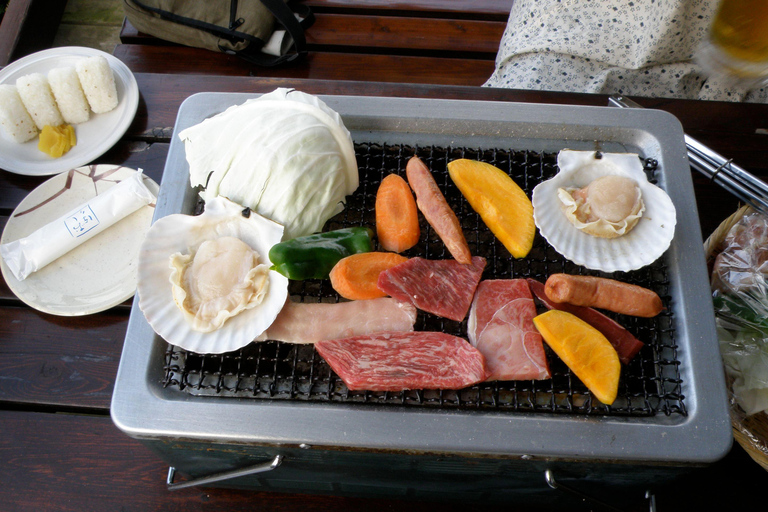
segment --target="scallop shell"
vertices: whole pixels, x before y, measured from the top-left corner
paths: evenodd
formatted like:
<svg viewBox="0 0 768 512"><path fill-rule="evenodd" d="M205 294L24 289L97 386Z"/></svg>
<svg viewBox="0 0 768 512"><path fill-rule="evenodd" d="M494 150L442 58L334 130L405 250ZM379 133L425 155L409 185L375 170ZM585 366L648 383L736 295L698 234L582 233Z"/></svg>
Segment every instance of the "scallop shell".
<svg viewBox="0 0 768 512"><path fill-rule="evenodd" d="M138 284L139 306L154 331L171 344L196 353L223 353L239 349L253 341L271 325L287 300L288 279L274 271L269 271L269 282L267 294L261 304L251 309L246 310L231 318L220 328L212 332L204 333L193 330L175 303L169 278L171 273L169 258L174 253L187 253L205 241L225 236L239 237L259 254L260 262L269 263L268 254L271 247L280 242L283 234L282 226L253 212L246 218L243 214L243 207L223 197L216 197L207 202L203 213L198 216L178 214L170 215L157 220L150 229L141 247L139 255Z"/></svg>
<svg viewBox="0 0 768 512"><path fill-rule="evenodd" d="M674 236L676 221L676 210L670 198L662 189L648 181L638 155L630 153L603 153L600 159L595 158L596 152L564 150L558 154L559 173L554 177L536 186L532 195L535 223L541 234L557 252L575 263L590 269L608 272L636 270L650 264L659 258L668 248ZM571 223L563 212L557 192L558 188L583 187L598 178L610 174L621 175L634 179L640 187L645 207L642 218L630 232L618 238L599 238L580 231Z"/></svg>

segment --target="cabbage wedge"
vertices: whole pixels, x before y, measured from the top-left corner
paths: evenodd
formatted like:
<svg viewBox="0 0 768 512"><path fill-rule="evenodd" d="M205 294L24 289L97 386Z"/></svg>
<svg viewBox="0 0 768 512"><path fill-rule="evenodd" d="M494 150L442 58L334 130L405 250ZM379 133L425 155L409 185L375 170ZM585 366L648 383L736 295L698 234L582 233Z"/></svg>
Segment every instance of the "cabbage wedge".
<svg viewBox="0 0 768 512"><path fill-rule="evenodd" d="M232 107L179 133L190 169L191 187L205 187L200 196L206 201L217 196L223 196L285 226L284 240L321 231L327 220L343 210L345 197L355 191L360 183L352 139L340 116L317 97L291 89L279 88L272 92Z"/></svg>

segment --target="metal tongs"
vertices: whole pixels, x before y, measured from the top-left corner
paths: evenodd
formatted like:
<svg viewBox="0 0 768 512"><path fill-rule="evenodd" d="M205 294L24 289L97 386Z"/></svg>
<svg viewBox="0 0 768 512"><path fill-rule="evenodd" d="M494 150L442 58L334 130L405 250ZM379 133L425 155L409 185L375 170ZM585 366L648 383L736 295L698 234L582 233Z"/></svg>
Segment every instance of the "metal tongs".
<svg viewBox="0 0 768 512"><path fill-rule="evenodd" d="M768 184L732 162L732 159L727 159L688 135L683 135L688 151L688 156L691 167L698 171L745 203L764 214L768 214ZM644 108L640 105L622 95L610 95L609 100L609 105L625 108Z"/></svg>

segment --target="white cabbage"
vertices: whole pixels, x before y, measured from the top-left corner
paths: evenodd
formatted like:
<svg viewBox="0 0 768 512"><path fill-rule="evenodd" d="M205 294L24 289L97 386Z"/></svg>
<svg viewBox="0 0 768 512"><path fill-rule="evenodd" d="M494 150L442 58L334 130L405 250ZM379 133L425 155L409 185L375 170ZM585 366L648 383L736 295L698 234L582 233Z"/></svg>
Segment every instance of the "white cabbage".
<svg viewBox="0 0 768 512"><path fill-rule="evenodd" d="M221 195L285 226L284 240L321 231L325 222L343 209L345 196L354 192L359 184L358 170L352 140L339 115L317 97L290 89L280 88L258 98L246 101L183 131L178 135L185 145L186 159L189 164L191 185L206 187L201 196L205 200Z"/></svg>

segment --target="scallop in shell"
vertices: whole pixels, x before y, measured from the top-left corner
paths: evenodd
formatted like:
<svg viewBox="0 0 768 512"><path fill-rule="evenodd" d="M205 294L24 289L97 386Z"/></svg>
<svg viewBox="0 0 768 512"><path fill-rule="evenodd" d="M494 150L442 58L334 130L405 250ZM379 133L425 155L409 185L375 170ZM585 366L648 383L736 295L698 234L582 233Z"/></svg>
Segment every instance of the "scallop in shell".
<svg viewBox="0 0 768 512"><path fill-rule="evenodd" d="M573 262L591 269L609 272L634 270L652 263L666 251L673 239L676 222L676 210L670 198L662 189L648 181L638 155L631 153L600 153L593 151L562 150L558 155L559 173L554 177L536 186L532 195L535 223L542 235L556 251ZM631 205L626 226L619 220L616 235L611 237L593 235L578 228L563 210L563 202L558 195L564 190L583 189L597 180L609 176L632 179L639 189L642 205Z"/></svg>
<svg viewBox="0 0 768 512"><path fill-rule="evenodd" d="M171 344L196 353L221 353L236 350L255 340L271 325L287 299L288 279L269 268L268 254L271 247L282 240L283 227L223 197L216 197L206 203L204 212L198 216L175 214L158 219L149 230L139 252L138 284L139 306L154 331ZM201 273L194 277L194 283L185 283L192 271Z"/></svg>

